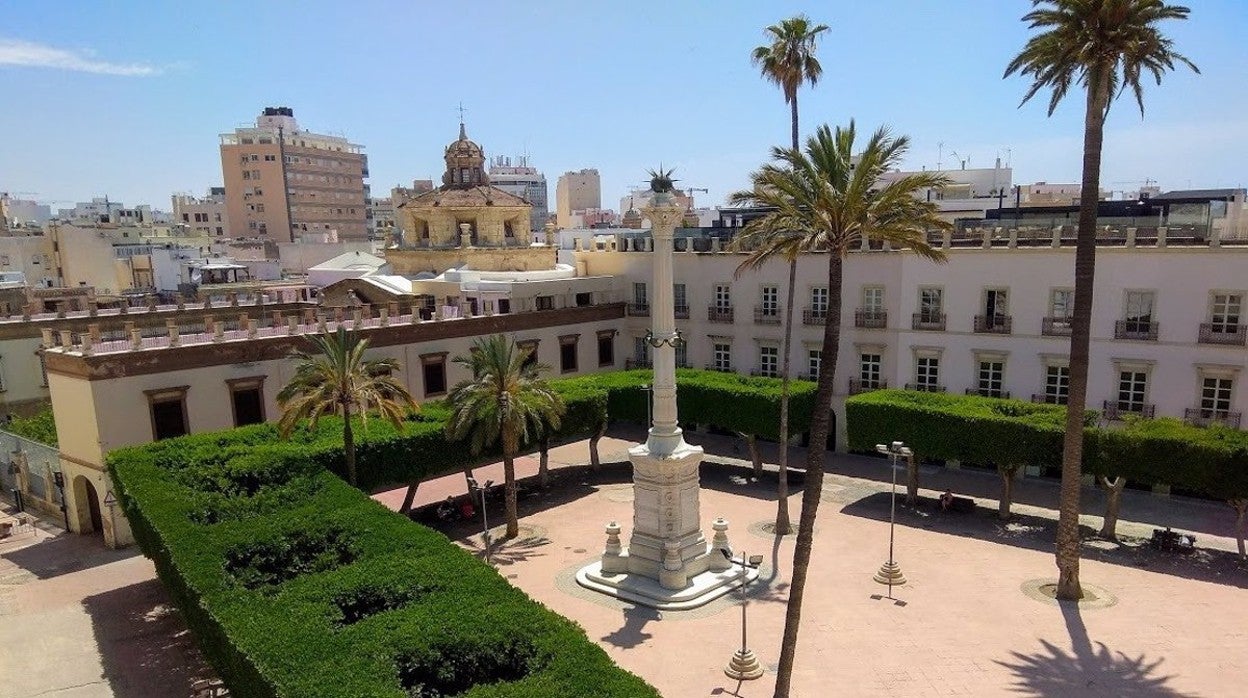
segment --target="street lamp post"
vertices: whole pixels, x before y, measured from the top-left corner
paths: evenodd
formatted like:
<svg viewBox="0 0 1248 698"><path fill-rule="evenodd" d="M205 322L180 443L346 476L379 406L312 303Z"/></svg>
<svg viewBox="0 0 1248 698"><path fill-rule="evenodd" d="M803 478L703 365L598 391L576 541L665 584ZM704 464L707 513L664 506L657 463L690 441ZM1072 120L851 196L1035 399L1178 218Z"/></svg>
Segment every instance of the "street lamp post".
<svg viewBox="0 0 1248 698"><path fill-rule="evenodd" d="M486 493L489 487L493 485L493 480L487 480L483 486L479 485L475 478L468 478L468 483L470 490L475 491L479 494L483 525L483 542L487 563L492 564L491 557L491 547L490 532L488 524L488 515L486 505Z"/></svg>
<svg viewBox="0 0 1248 698"><path fill-rule="evenodd" d="M763 560L763 555L746 556L744 551L739 559L733 559L731 549L721 547L720 552L731 563L740 565L741 571L741 580L740 584L742 620L741 633L741 648L735 652L725 670L725 674L731 678L739 680L750 680L758 678L762 675L763 670L756 656L748 647L747 638L747 608L748 604L747 587L749 580L747 575L748 567L758 567Z"/></svg>
<svg viewBox="0 0 1248 698"><path fill-rule="evenodd" d="M890 527L888 560L874 576L875 582L888 585L888 598L891 599L892 587L906 584L906 580L899 566L894 559L895 523L895 511L898 458L903 457L909 458L913 455L912 450L900 441L895 441L890 444L877 444L876 448L877 452L890 457L892 469L892 484L890 506Z"/></svg>

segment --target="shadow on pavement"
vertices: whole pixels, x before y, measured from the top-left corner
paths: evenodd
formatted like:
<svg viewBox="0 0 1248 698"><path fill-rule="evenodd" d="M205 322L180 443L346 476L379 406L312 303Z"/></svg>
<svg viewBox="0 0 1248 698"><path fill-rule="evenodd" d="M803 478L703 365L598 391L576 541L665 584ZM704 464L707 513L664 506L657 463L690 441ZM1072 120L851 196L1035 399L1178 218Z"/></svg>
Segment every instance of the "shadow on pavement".
<svg viewBox="0 0 1248 698"><path fill-rule="evenodd" d="M46 579L100 566L139 555L140 551L134 546L116 550L107 548L99 536L63 533L54 537L39 540L31 545L3 553L0 557L42 579Z"/></svg>
<svg viewBox="0 0 1248 698"><path fill-rule="evenodd" d="M1248 589L1248 568L1231 552L1198 548L1194 553L1187 555L1155 549L1145 540L1123 537L1119 544L1091 538L1092 530L1081 526L1083 534L1082 558L1118 565L1136 567L1183 578ZM1015 513L1008 521L998 520L995 510L979 507L971 513L942 512L937 501L922 497L916 507L904 505L899 494L896 520L898 525L922 529L1051 553L1056 534L1056 522L1049 519ZM844 514L885 522L889 520L889 492L879 492L845 505L841 510Z"/></svg>
<svg viewBox="0 0 1248 698"><path fill-rule="evenodd" d="M630 649L643 644L654 636L644 631L645 626L652 621L657 621L661 619L661 613L655 609L642 606L631 606L623 610L624 626L600 638L604 642L625 649Z"/></svg>
<svg viewBox="0 0 1248 698"><path fill-rule="evenodd" d="M100 649L105 678L116 698L186 698L190 694L193 681L212 677L212 672L204 663L191 635L158 581L151 579L146 581L88 597L82 602L92 621L96 645Z"/></svg>
<svg viewBox="0 0 1248 698"><path fill-rule="evenodd" d="M1145 698L1174 698L1193 695L1175 690L1167 685L1174 676L1161 674L1162 659L1149 659L1144 656L1132 657L1111 650L1103 643L1090 641L1076 603L1061 602L1060 606L1072 644L1073 655L1046 640L1040 640L1043 650L1030 654L1012 650L1010 660L993 660L1014 673L1014 691L1027 695L1042 696L1137 696Z"/></svg>

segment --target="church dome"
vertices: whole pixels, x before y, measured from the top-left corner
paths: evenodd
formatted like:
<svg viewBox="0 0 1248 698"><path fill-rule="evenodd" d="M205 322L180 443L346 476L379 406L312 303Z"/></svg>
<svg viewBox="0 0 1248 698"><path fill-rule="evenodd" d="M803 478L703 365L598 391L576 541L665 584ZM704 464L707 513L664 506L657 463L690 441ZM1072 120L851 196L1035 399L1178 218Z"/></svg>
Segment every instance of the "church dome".
<svg viewBox="0 0 1248 698"><path fill-rule="evenodd" d="M484 168L485 160L484 152L481 146L467 138L464 124L461 121L459 138L447 146L445 152L446 171L443 177L443 187L464 188L488 184L488 176Z"/></svg>

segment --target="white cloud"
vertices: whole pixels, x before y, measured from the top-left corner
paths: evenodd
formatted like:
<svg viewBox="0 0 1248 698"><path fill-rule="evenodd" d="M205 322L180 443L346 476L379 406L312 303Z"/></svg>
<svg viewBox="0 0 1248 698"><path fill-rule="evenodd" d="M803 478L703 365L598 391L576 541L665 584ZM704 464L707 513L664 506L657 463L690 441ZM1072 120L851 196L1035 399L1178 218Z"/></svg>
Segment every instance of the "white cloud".
<svg viewBox="0 0 1248 698"><path fill-rule="evenodd" d="M0 65L49 68L99 74L123 76L150 76L160 74L162 69L155 66L138 63L116 63L98 60L84 53L16 39L0 39Z"/></svg>

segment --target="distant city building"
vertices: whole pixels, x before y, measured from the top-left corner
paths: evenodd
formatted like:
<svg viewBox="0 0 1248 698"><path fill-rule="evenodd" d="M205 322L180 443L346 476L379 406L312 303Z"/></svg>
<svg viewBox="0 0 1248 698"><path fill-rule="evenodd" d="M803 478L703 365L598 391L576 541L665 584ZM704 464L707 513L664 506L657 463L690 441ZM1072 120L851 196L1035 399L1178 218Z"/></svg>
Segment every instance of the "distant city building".
<svg viewBox="0 0 1248 698"><path fill-rule="evenodd" d="M395 226L395 212L392 198L370 198L367 207L367 220L370 238L376 239L393 234Z"/></svg>
<svg viewBox="0 0 1248 698"><path fill-rule="evenodd" d="M41 225L52 218L50 206L30 200L12 198L8 193L0 192L0 216L0 226L4 226L6 222L14 227L30 223Z"/></svg>
<svg viewBox="0 0 1248 698"><path fill-rule="evenodd" d="M620 211L626 215L631 210L639 211L648 206L654 193L647 189L636 189L620 199ZM677 204L686 210L691 210L696 206L692 195L684 190L676 189L672 193Z"/></svg>
<svg viewBox="0 0 1248 698"><path fill-rule="evenodd" d="M519 156L517 165L513 165L510 157L499 156L492 159L488 172L491 184L497 188L525 199L532 207L530 215L530 229L535 232L541 230L549 217L547 182L545 176L533 167L529 166L527 156Z"/></svg>
<svg viewBox="0 0 1248 698"><path fill-rule="evenodd" d="M231 237L233 233L229 224L228 209L224 187L211 187L206 197L200 198L187 194L176 194L172 195L173 224L184 226L204 236Z"/></svg>
<svg viewBox="0 0 1248 698"><path fill-rule="evenodd" d="M558 177L556 191L556 208L557 224L561 227L580 227L573 225L573 212L602 208L600 175L596 169L582 169L576 172L570 171Z"/></svg>
<svg viewBox="0 0 1248 698"><path fill-rule="evenodd" d="M72 208L58 209L55 219L83 225L97 225L104 224L138 226L169 223L168 214L160 211L154 211L149 204L129 207L120 202L112 201L106 196L93 198L90 202L79 202Z"/></svg>
<svg viewBox="0 0 1248 698"><path fill-rule="evenodd" d="M306 233L318 233L344 240L367 240L366 210L368 165L361 145L352 143L342 136L319 134L300 129L291 109L286 107L268 107L257 118L255 127L244 127L220 136L220 149L228 215L235 236L266 237L280 241L297 241Z"/></svg>
<svg viewBox="0 0 1248 698"><path fill-rule="evenodd" d="M434 190L433 180L429 179L413 180L411 188L397 185L391 189L391 206L396 210L410 200L422 194ZM401 239L409 232L406 225L406 217L396 214L395 227L398 234L397 238Z"/></svg>

